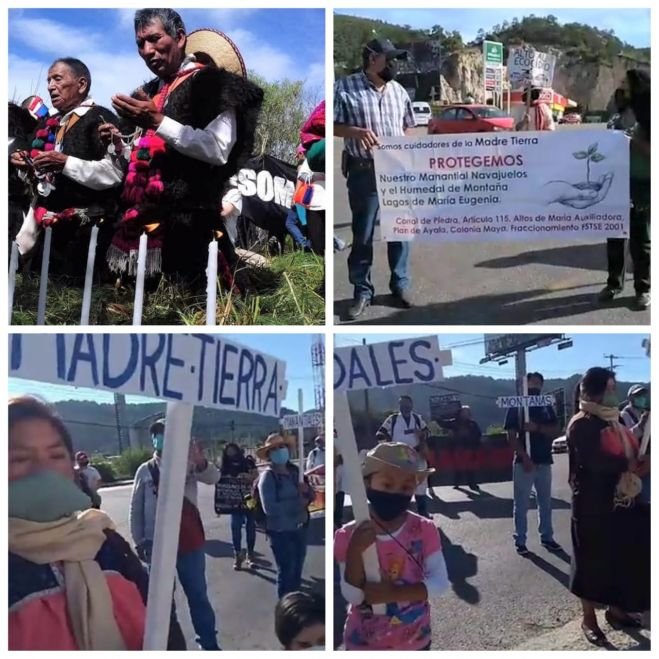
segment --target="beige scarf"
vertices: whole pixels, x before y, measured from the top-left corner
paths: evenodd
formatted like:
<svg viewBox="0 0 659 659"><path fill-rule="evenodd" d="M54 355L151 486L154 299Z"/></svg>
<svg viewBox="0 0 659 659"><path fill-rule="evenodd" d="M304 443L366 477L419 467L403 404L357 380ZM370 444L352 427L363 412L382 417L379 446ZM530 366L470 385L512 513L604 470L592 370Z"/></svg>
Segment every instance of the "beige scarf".
<svg viewBox="0 0 659 659"><path fill-rule="evenodd" d="M104 575L99 565L94 559L106 539L104 530L116 528L107 514L99 510L90 509L53 522L41 523L9 517L9 550L25 559L41 565L58 562L63 563L67 607L72 628L79 650L126 650L125 645L114 616L112 597Z"/></svg>
<svg viewBox="0 0 659 659"><path fill-rule="evenodd" d="M626 457L628 461L634 460L638 457L635 452L626 430L619 420L619 411L617 407L606 407L592 401L580 400L580 410L597 417L608 423L616 432L623 446ZM633 504L635 497L639 495L642 489L642 482L638 475L628 469L620 477L616 487L614 502L614 507L629 507Z"/></svg>

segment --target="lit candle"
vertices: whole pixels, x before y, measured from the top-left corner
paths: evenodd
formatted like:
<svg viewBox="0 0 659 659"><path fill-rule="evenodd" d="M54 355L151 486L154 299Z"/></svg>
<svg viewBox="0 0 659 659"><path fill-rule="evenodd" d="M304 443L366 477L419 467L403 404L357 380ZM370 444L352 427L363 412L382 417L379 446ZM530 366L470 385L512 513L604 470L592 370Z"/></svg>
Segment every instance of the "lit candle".
<svg viewBox="0 0 659 659"><path fill-rule="evenodd" d="M42 262L40 278L38 303L37 318L37 325L45 325L45 319L48 282L49 260L50 256L52 235L52 227L46 227L44 234L44 239L42 255Z"/></svg>
<svg viewBox="0 0 659 659"><path fill-rule="evenodd" d="M142 324L142 318L144 294L144 286L147 252L147 244L148 238L146 233L142 233L139 243L134 303L133 326Z"/></svg>
<svg viewBox="0 0 659 659"><path fill-rule="evenodd" d="M206 326L216 326L216 321L217 281L218 253L218 242L214 239L209 243L208 254L207 279L207 299Z"/></svg>
<svg viewBox="0 0 659 659"><path fill-rule="evenodd" d="M12 242L9 272L9 282L8 305L8 323L11 324L16 279L16 275L18 267L18 246L16 242Z"/></svg>
<svg viewBox="0 0 659 659"><path fill-rule="evenodd" d="M84 287L81 314L80 325L88 325L90 316L91 299L97 243L99 229L98 225L94 225L91 231L88 252L87 264Z"/></svg>

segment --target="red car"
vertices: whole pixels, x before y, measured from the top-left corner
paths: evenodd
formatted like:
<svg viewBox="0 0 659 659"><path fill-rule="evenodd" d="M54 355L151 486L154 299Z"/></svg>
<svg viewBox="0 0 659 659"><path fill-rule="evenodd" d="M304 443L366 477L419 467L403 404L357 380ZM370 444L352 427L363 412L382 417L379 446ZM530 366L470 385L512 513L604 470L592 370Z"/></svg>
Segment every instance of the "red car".
<svg viewBox="0 0 659 659"><path fill-rule="evenodd" d="M428 134L474 133L483 132L509 131L514 130L515 122L514 118L494 106L471 104L467 105L454 105L443 108L438 114L431 119L428 125Z"/></svg>

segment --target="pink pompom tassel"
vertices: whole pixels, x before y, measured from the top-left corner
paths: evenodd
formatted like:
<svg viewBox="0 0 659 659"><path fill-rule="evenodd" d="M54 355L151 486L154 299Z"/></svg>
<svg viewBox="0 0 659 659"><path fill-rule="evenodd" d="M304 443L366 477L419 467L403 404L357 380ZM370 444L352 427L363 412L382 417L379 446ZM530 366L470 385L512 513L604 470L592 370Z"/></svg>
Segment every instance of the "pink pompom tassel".
<svg viewBox="0 0 659 659"><path fill-rule="evenodd" d="M53 151L55 147L56 146L52 143L48 142L44 144L44 151Z"/></svg>

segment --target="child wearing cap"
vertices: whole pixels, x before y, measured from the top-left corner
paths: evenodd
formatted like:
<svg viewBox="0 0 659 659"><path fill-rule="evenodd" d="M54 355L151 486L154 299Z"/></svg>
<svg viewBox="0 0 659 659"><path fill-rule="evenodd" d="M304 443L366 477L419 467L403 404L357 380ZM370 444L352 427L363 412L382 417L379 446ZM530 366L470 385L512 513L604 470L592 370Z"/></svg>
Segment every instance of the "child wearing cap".
<svg viewBox="0 0 659 659"><path fill-rule="evenodd" d="M431 469L419 470L417 452L404 443L381 443L366 454L362 470L372 519L357 526L354 521L342 527L335 535L334 549L341 575L341 591L349 606L344 632L345 650L429 650L431 642L430 613L429 599L440 596L448 587L449 583L438 530L431 521L408 510L411 499L419 483L435 470ZM364 551L375 542L381 577L381 582L370 582L366 580L363 562ZM385 614L375 614L372 607L379 604L387 605Z"/></svg>

